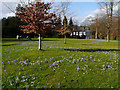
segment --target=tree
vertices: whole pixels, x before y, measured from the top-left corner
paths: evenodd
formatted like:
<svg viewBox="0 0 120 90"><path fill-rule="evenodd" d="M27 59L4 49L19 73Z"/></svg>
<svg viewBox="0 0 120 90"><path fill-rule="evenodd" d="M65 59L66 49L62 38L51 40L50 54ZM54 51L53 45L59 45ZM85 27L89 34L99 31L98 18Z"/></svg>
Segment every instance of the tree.
<svg viewBox="0 0 120 90"><path fill-rule="evenodd" d="M63 27L66 28L68 23L67 20L66 16L64 16L63 23Z"/></svg>
<svg viewBox="0 0 120 90"><path fill-rule="evenodd" d="M61 15L59 13L58 21L58 25L61 25Z"/></svg>
<svg viewBox="0 0 120 90"><path fill-rule="evenodd" d="M102 3L104 8L105 8L106 12L106 18L107 24L106 22L107 35L107 42L110 42L110 33L112 25L112 21L113 11L113 5L115 4L114 1L115 0L108 0L110 1L101 2L100 4L102 7Z"/></svg>
<svg viewBox="0 0 120 90"><path fill-rule="evenodd" d="M73 31L73 27L74 27L72 19L72 18L71 16L68 27L71 31Z"/></svg>
<svg viewBox="0 0 120 90"><path fill-rule="evenodd" d="M60 6L61 10L61 14L62 13L64 18L63 21L63 27L59 30L60 34L60 35L64 35L64 39L65 39L64 43L66 44L66 34L71 32L70 31L69 29L68 31L68 27L67 23L68 25L66 16L70 2L67 0L67 2L61 2L61 8Z"/></svg>
<svg viewBox="0 0 120 90"><path fill-rule="evenodd" d="M21 10L22 14L20 13L16 13L16 15L20 18L22 19L20 20L24 22L28 25L23 25L19 27L23 28L21 30L25 33L34 33L39 35L39 50L41 50L41 36L45 34L46 31L47 33L47 29L55 27L56 23L56 19L57 19L55 14L54 13L50 13L50 9L52 8L51 5L51 3L45 3L41 1L37 2L37 0L36 0L32 2L28 1L28 4L24 5L25 6L23 10L22 11Z"/></svg>
<svg viewBox="0 0 120 90"><path fill-rule="evenodd" d="M26 9L22 7L21 4L17 4L19 5L16 7L16 13L21 13L23 12L21 11Z"/></svg>
<svg viewBox="0 0 120 90"><path fill-rule="evenodd" d="M72 18L71 16L69 23L70 26L73 26L73 23Z"/></svg>
<svg viewBox="0 0 120 90"><path fill-rule="evenodd" d="M21 23L20 19L17 17L9 17L7 18L3 18L2 21L2 37L5 37L3 38L8 37L14 37L15 38L18 34L21 35L24 33L20 30L19 26Z"/></svg>
<svg viewBox="0 0 120 90"><path fill-rule="evenodd" d="M60 30L62 26L61 21L62 23L61 18L61 16L60 13L57 19L57 23L56 30Z"/></svg>
<svg viewBox="0 0 120 90"><path fill-rule="evenodd" d="M67 22L68 24L66 16L64 16L63 25L64 31L65 33L67 29ZM65 39L64 43L66 44L66 33L64 35Z"/></svg>
<svg viewBox="0 0 120 90"><path fill-rule="evenodd" d="M64 40L65 38L64 43L65 45L66 43L66 35L67 33L71 33L71 31L68 27L67 22L68 24L66 16L64 16L63 22L63 26L59 31L58 29L59 35L64 35Z"/></svg>
<svg viewBox="0 0 120 90"><path fill-rule="evenodd" d="M95 25L96 23L95 27L96 25L96 30L95 37L97 40L98 36L98 31L99 19L98 15L97 13L95 20Z"/></svg>

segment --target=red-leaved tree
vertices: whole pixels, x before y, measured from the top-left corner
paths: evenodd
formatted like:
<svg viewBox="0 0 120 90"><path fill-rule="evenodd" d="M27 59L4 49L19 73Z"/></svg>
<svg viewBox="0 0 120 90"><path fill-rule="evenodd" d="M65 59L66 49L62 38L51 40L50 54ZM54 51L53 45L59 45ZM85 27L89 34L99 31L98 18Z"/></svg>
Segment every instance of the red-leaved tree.
<svg viewBox="0 0 120 90"><path fill-rule="evenodd" d="M41 35L44 35L45 33L46 32L51 28L55 27L57 18L55 14L54 13L50 13L50 11L52 7L51 8L51 3L45 3L39 0L39 2L35 0L36 1L31 2L33 1L28 1L28 2L25 6L24 4L24 9L20 12L22 13L16 13L16 14L20 19L21 17L21 21L25 22L27 24L20 26L22 31L25 33L34 33L39 35L39 50L41 50Z"/></svg>
<svg viewBox="0 0 120 90"><path fill-rule="evenodd" d="M58 30L59 34L60 35L64 35L65 41L64 39L64 44L66 44L66 36L67 32L69 35L72 31L68 28L69 26L67 24L67 19L65 15L64 17L63 24L63 28L62 26L60 30Z"/></svg>

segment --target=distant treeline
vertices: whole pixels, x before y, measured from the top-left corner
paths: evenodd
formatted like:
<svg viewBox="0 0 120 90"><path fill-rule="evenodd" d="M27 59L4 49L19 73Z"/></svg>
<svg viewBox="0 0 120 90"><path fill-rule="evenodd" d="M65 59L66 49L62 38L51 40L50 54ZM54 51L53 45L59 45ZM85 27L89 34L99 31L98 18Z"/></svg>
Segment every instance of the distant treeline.
<svg viewBox="0 0 120 90"><path fill-rule="evenodd" d="M23 33L20 29L19 25L22 24L22 23L19 18L15 17L10 17L6 18L3 18L2 21L2 36L3 38L10 37L16 37L18 35L22 35Z"/></svg>
<svg viewBox="0 0 120 90"><path fill-rule="evenodd" d="M27 36L34 37L39 36L33 33L29 34L25 34L22 30L21 32L21 28L19 26L25 23L21 22L19 18L14 16L12 17L10 17L1 19L2 23L2 38L14 38L18 35L24 37L25 38ZM50 37L55 35L55 32L50 32L48 33L47 31L46 36L46 37Z"/></svg>

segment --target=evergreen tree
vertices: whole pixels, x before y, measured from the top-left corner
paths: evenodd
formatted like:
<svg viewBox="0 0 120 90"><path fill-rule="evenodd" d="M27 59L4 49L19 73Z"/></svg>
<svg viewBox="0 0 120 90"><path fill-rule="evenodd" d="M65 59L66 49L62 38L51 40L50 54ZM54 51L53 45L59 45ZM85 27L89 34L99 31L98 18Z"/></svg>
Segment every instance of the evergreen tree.
<svg viewBox="0 0 120 90"><path fill-rule="evenodd" d="M23 12L21 11L26 9L22 7L21 4L17 4L19 5L16 7L16 13L21 13Z"/></svg>
<svg viewBox="0 0 120 90"><path fill-rule="evenodd" d="M57 19L57 23L56 30L57 30L61 29L62 25L61 22L61 15L59 13L59 17Z"/></svg>
<svg viewBox="0 0 120 90"><path fill-rule="evenodd" d="M70 26L73 26L73 23L72 18L71 16L69 23Z"/></svg>
<svg viewBox="0 0 120 90"><path fill-rule="evenodd" d="M68 27L67 22L68 24L66 16L64 16L63 22L63 26L59 31L58 29L59 35L64 35L64 42L66 45L66 35L71 33L71 31Z"/></svg>
<svg viewBox="0 0 120 90"><path fill-rule="evenodd" d="M17 17L9 17L7 18L3 18L2 21L2 37L5 37L3 38L8 37L16 37L16 35L22 35L23 33L20 29L19 24L20 26L21 22L19 18Z"/></svg>
<svg viewBox="0 0 120 90"><path fill-rule="evenodd" d="M67 26L67 20L66 16L64 16L63 23L63 28L66 28Z"/></svg>
<svg viewBox="0 0 120 90"><path fill-rule="evenodd" d="M61 15L59 13L58 21L58 25L61 25Z"/></svg>

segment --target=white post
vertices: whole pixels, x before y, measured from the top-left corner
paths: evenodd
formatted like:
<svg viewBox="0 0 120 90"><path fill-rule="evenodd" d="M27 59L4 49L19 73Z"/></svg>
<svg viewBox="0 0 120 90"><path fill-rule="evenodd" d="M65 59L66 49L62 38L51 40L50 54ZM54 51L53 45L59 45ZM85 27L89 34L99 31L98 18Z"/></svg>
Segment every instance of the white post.
<svg viewBox="0 0 120 90"><path fill-rule="evenodd" d="M19 39L19 35L17 35L16 38Z"/></svg>

